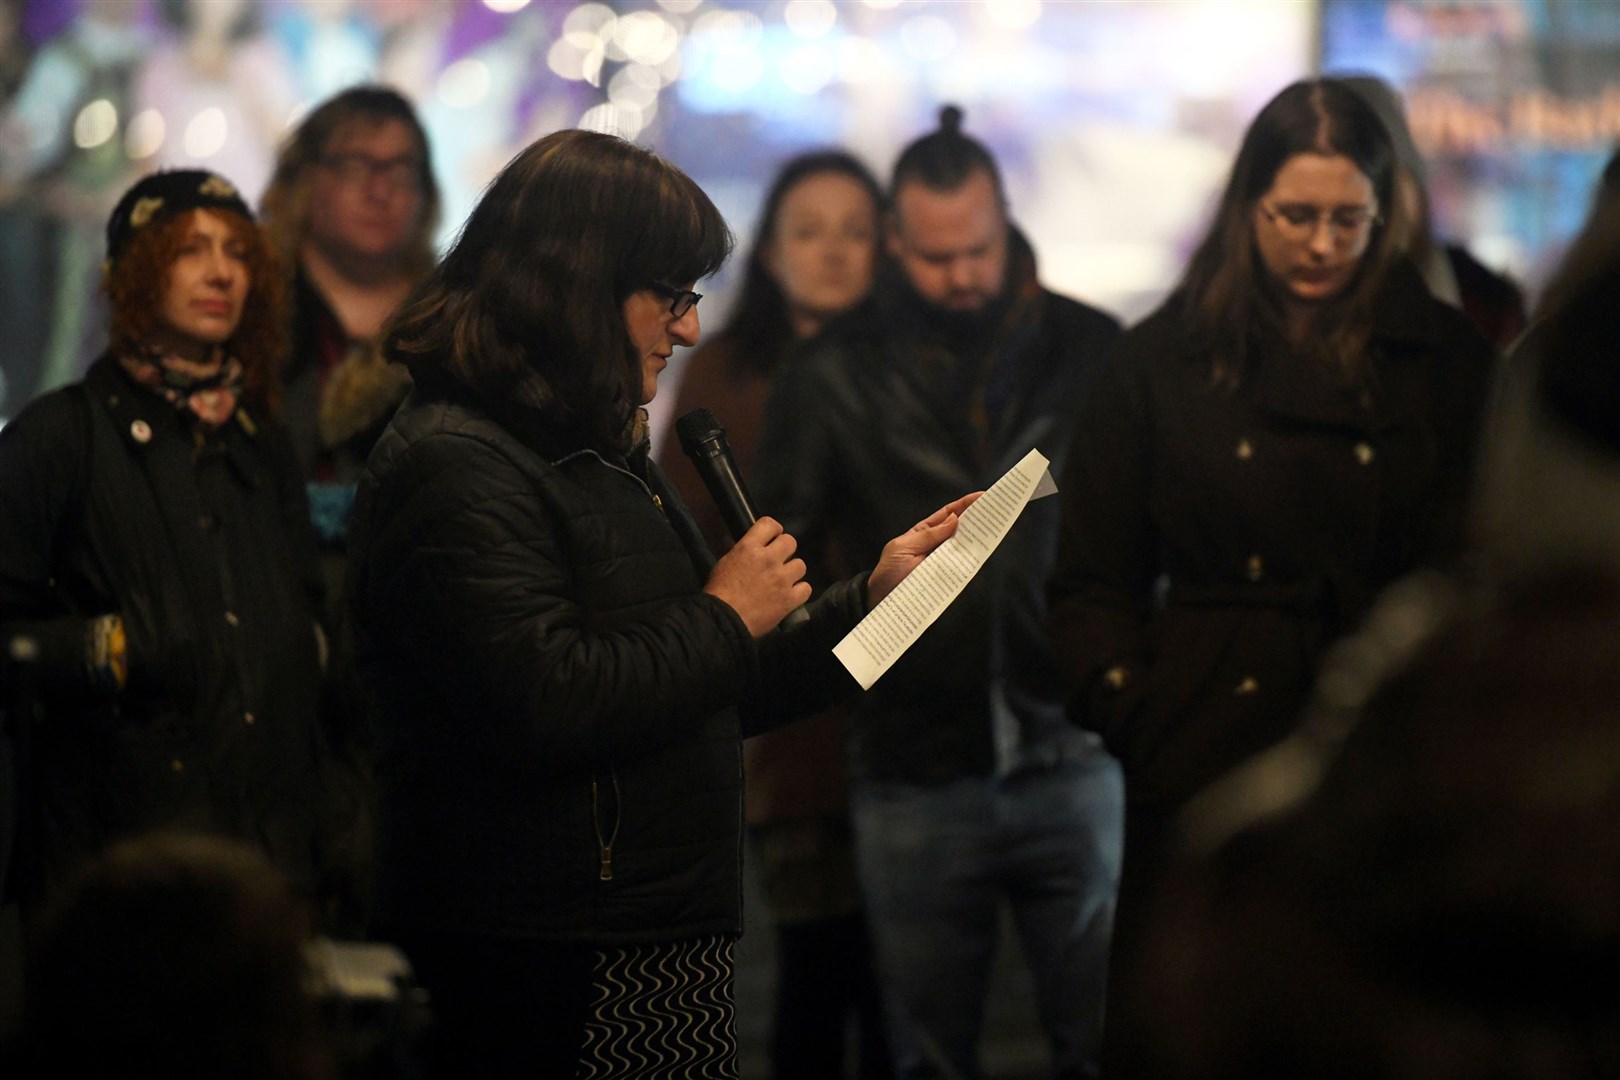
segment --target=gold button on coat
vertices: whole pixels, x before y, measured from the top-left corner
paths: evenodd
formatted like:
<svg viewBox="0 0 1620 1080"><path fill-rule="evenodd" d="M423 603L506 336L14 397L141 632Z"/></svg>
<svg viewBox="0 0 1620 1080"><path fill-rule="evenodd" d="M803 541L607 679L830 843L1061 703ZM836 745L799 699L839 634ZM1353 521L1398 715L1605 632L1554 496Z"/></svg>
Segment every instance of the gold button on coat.
<svg viewBox="0 0 1620 1080"><path fill-rule="evenodd" d="M1354 452L1356 459L1361 465L1366 466L1371 464L1375 458L1376 453L1373 447L1367 443L1362 442L1355 445Z"/></svg>
<svg viewBox="0 0 1620 1080"><path fill-rule="evenodd" d="M1247 564L1247 575L1250 581L1260 581L1264 574L1264 566L1262 558L1258 554L1254 554L1249 557Z"/></svg>

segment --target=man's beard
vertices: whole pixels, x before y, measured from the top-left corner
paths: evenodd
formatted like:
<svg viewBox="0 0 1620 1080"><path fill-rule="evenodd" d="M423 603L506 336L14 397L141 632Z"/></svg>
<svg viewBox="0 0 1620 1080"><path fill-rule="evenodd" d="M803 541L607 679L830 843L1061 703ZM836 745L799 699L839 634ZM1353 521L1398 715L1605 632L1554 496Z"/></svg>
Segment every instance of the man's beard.
<svg viewBox="0 0 1620 1080"><path fill-rule="evenodd" d="M1010 290L1004 287L977 308L969 309L948 307L931 301L919 294L914 287L910 289L914 303L922 310L929 326L948 342L972 345L980 342L991 334L1000 323L1007 309Z"/></svg>
<svg viewBox="0 0 1620 1080"><path fill-rule="evenodd" d="M1003 289L975 308L948 308L917 295L917 301L928 314L928 320L938 332L954 342L980 342L1001 324L1001 318L1006 312L1007 289Z"/></svg>

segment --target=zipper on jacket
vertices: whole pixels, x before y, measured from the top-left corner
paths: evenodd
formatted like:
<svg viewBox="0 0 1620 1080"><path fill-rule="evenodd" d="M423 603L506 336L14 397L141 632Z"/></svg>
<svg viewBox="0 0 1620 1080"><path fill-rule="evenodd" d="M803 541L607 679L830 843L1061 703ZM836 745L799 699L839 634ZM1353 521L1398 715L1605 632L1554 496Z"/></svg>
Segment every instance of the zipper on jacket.
<svg viewBox="0 0 1620 1080"><path fill-rule="evenodd" d="M612 832L608 836L603 836L599 806L599 786L597 778L593 772L591 784L593 825L599 846L599 881L611 881L613 877L612 858L612 851L622 819L620 804L620 789L615 771L609 770L615 802Z"/></svg>
<svg viewBox="0 0 1620 1080"><path fill-rule="evenodd" d="M624 467L615 464L593 450L585 449L575 451L556 460L552 465L560 465L575 458L583 456L590 456L595 458L603 465L611 470L618 472L628 477L638 485L649 497L659 509L664 509L660 498L643 479Z"/></svg>

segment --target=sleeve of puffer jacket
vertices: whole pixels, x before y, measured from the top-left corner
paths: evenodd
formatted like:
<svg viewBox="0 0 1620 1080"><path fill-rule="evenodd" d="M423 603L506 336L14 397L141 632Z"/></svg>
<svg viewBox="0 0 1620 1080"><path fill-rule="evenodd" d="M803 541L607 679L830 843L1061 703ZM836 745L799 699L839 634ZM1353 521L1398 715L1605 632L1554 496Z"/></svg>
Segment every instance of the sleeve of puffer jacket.
<svg viewBox="0 0 1620 1080"><path fill-rule="evenodd" d="M825 588L808 605L810 618L796 625L779 629L758 642L761 672L759 687L744 703L742 714L744 736L754 736L816 713L859 692L859 686L831 650L860 621L867 609L865 573Z"/></svg>
<svg viewBox="0 0 1620 1080"><path fill-rule="evenodd" d="M446 711L475 725L467 736L505 748L540 769L570 770L600 759L649 750L687 734L705 717L741 701L757 679L756 648L741 618L724 602L701 592L672 589L625 612L591 612L580 605L574 568L584 553L569 550L563 523L552 518L528 479L504 453L473 438L438 434L414 443L403 462L358 506L355 600L359 632L387 656L380 669L428 673L436 689L455 703ZM638 566L623 573L658 573Z"/></svg>

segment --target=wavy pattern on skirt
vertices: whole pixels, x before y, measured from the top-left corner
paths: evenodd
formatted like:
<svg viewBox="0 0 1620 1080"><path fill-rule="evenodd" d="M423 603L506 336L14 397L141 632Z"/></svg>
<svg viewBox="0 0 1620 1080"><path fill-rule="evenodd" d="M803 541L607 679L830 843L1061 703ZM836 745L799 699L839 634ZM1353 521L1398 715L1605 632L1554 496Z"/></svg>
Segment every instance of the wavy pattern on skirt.
<svg viewBox="0 0 1620 1080"><path fill-rule="evenodd" d="M580 1080L644 1078L663 1080L732 1080L738 1076L734 1019L732 939L723 935L685 942L626 947L598 952L593 980L594 999L577 1076Z"/></svg>

